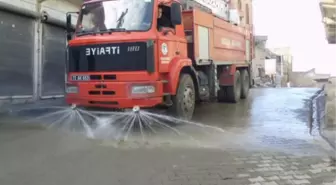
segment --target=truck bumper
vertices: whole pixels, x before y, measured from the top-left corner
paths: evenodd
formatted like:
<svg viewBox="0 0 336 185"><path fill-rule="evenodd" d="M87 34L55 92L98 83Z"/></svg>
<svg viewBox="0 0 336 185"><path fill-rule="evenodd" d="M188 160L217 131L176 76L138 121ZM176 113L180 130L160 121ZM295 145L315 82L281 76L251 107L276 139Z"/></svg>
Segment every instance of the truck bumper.
<svg viewBox="0 0 336 185"><path fill-rule="evenodd" d="M153 107L157 105L162 103L162 97L147 98L141 99L137 99L117 98L113 99L109 98L100 98L82 97L78 98L70 97L66 97L66 101L69 105L74 104L81 106L88 107L92 107L113 108L133 108L131 107L137 106L146 108Z"/></svg>
<svg viewBox="0 0 336 185"><path fill-rule="evenodd" d="M90 107L113 108L131 108L137 106L144 108L148 108L153 107L162 103L163 91L163 87L162 82L157 81L155 82L138 82L134 83L126 82L87 82L71 83L71 82L67 84L67 89L70 87L76 87L78 91L73 91L71 92L67 90L66 99L67 104L75 104L79 106ZM134 87L145 87L150 86L155 88L155 92L143 93L139 93L139 88L135 89Z"/></svg>

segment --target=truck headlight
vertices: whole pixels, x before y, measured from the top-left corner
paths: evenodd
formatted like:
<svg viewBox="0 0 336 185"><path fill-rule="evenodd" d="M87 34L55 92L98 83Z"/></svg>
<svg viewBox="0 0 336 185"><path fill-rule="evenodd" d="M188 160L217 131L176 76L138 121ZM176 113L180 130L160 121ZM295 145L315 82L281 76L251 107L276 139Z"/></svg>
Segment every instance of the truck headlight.
<svg viewBox="0 0 336 185"><path fill-rule="evenodd" d="M74 85L67 85L66 88L66 93L69 94L74 94L78 93L78 87Z"/></svg>
<svg viewBox="0 0 336 185"><path fill-rule="evenodd" d="M137 86L132 86L131 93L134 94L150 94L155 92L155 86L151 85L135 85Z"/></svg>

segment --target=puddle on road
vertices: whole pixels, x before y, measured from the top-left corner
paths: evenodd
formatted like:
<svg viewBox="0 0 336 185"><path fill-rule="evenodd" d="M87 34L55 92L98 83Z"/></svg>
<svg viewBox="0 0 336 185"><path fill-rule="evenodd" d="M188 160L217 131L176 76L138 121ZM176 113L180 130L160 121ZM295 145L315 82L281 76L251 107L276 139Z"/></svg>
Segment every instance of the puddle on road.
<svg viewBox="0 0 336 185"><path fill-rule="evenodd" d="M39 123L46 128L58 129L67 132L73 132L83 134L89 138L99 142L101 145L129 149L127 148L154 147L187 147L225 149L277 150L291 153L296 152L300 153L303 150L311 152L319 151L321 143L319 139L310 135L305 119L306 118L305 101L316 91L311 89L263 89L252 91L252 98L247 101L236 105L226 104L215 104L200 106L196 112L196 119L205 124L194 122L181 120L168 116L140 110L125 112L97 111L90 111L74 107L51 107L37 108L36 110L28 109L30 115L27 117L32 117L32 112L36 111L35 118L31 118L24 121L24 124L33 123ZM12 111L12 115L21 115L27 110L22 110ZM41 110L46 113L41 115Z"/></svg>

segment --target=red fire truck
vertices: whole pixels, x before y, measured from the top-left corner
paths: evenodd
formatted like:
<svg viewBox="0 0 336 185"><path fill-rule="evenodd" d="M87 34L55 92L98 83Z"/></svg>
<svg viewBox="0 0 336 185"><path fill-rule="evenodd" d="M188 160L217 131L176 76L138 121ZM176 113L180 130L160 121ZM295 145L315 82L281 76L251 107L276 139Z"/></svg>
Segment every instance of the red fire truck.
<svg viewBox="0 0 336 185"><path fill-rule="evenodd" d="M142 108L150 108L163 105L172 114L177 117L188 120L192 118L196 102L207 101L214 98L221 102L231 102L235 103L247 97L251 83L251 61L253 57L253 37L252 30L248 27L238 25L229 18L230 14L229 3L222 0L213 1L199 0L185 0L181 2L174 0L91 0L84 2L78 14L78 20L74 31L72 31L72 14L67 14L68 45L67 50L67 72L66 99L67 103L85 107L117 108L122 109L138 106Z"/></svg>

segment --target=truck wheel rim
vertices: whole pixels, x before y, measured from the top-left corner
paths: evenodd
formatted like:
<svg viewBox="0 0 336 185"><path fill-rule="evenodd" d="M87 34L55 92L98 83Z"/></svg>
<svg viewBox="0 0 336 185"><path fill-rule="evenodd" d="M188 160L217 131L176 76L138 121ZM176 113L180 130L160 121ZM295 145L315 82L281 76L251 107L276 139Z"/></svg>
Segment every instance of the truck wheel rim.
<svg viewBox="0 0 336 185"><path fill-rule="evenodd" d="M184 91L183 102L183 107L184 111L188 113L189 112L192 110L193 104L193 99L194 95L193 91L190 87L186 87Z"/></svg>

